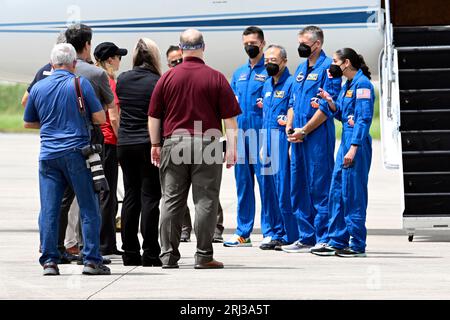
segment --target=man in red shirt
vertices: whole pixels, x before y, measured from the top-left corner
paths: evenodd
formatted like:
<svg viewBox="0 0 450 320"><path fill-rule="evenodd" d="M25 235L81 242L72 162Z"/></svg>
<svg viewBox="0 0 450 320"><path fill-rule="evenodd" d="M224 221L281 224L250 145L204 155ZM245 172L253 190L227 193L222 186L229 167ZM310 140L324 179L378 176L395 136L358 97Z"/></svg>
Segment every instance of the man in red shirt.
<svg viewBox="0 0 450 320"><path fill-rule="evenodd" d="M224 119L228 141L226 155L227 168L231 168L236 162L236 146L237 124L236 117L241 111L229 84L223 74L205 65L203 58L205 47L202 34L198 30L188 29L180 36L180 46L183 52L183 63L164 74L158 82L153 92L149 109L149 126L152 145L151 157L154 164L160 168L161 184L163 192L164 205L162 210L160 234L162 250L160 257L164 268L178 268L180 235L189 190L192 183L195 208L195 231L197 239L197 247L195 269L212 269L223 268L223 264L213 259L213 236L216 223L223 163L222 152L222 145L219 140L222 135L222 119ZM161 149L161 123L163 128L164 145Z"/></svg>

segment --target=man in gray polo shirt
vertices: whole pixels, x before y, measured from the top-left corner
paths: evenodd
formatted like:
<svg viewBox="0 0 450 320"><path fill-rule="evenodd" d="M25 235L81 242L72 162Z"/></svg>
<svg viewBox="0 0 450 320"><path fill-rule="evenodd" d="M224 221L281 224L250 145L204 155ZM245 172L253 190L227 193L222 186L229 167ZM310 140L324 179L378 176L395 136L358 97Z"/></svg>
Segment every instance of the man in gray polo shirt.
<svg viewBox="0 0 450 320"><path fill-rule="evenodd" d="M77 24L69 27L65 33L67 43L72 44L77 52L77 66L75 72L77 76L82 76L89 80L97 97L100 101L105 111L114 108L114 96L109 84L108 76L104 70L95 66L91 62L91 50L92 30L89 26L82 24ZM69 186L65 191L61 207L61 229L65 231L67 224L67 214L74 199L74 192ZM103 145L103 135L99 126L93 126L91 141L94 144L99 144ZM103 200L105 197L103 191L100 195L101 212L103 210ZM60 234L59 242L63 241L63 234Z"/></svg>

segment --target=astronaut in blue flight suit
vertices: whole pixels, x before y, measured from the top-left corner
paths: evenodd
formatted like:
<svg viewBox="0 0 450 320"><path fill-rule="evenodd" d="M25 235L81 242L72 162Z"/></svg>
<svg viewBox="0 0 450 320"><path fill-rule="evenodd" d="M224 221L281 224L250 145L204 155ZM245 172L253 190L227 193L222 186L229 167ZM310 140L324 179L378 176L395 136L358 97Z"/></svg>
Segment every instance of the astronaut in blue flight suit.
<svg viewBox="0 0 450 320"><path fill-rule="evenodd" d="M331 218L329 223L328 238L328 246L310 251L314 254L323 256L336 255L343 257L365 257L367 231L365 225L368 200L368 179L372 156L372 140L369 132L373 116L375 95L373 86L370 81L370 72L363 59L353 49L345 48L336 52L333 58L334 64L330 69L331 74L337 77L343 74L347 79L336 101L325 91L321 91L321 95L329 104L331 111L335 112L335 117L342 122L343 130L341 143L337 156L332 179L329 205Z"/></svg>
<svg viewBox="0 0 450 320"><path fill-rule="evenodd" d="M319 88L325 88L332 96L337 97L341 86L341 79L331 77L328 71L332 61L322 50L323 40L323 32L320 28L313 26L308 26L299 33L299 56L309 58L305 62L299 65L294 77L294 86L292 90L291 108L288 113L287 131L294 130L287 136L292 144L291 151L291 192L292 210L297 218L299 234L299 238L293 244L281 247L283 251L290 253L305 253L315 246L322 247L328 242L327 233L329 216L328 199L332 173L334 165L335 135L334 120L326 102L318 96Z"/></svg>
<svg viewBox="0 0 450 320"><path fill-rule="evenodd" d="M290 204L290 174L289 143L287 139L286 129L287 112L289 104L292 85L294 80L287 67L287 53L284 47L276 45L270 45L265 53L265 59L266 69L269 77L262 90L263 106L263 129L265 136L261 142L261 150L263 190L263 204L269 214L267 220L272 236L270 242L261 244L260 248L264 250L281 250L282 245L292 243L298 239L298 226Z"/></svg>
<svg viewBox="0 0 450 320"><path fill-rule="evenodd" d="M238 157L235 172L238 199L237 216L237 228L234 235L223 245L227 247L248 247L252 246L250 235L253 229L255 214L254 178L256 176L259 186L261 199L263 191L261 173L261 163L259 157L259 143L263 117L261 93L264 84L268 77L264 64L264 54L263 50L265 46L264 35L263 31L257 27L247 27L243 33L243 42L245 50L249 57L249 62L238 68L233 75L231 82L231 86L241 107L242 114L238 116ZM264 205L261 200L261 229L266 242L270 241L272 234L267 223Z"/></svg>

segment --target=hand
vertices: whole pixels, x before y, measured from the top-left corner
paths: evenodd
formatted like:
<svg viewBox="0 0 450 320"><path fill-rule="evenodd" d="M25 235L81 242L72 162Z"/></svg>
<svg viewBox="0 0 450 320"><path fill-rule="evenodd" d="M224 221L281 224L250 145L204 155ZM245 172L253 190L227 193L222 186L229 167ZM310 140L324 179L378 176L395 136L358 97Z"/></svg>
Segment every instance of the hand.
<svg viewBox="0 0 450 320"><path fill-rule="evenodd" d="M161 147L152 147L151 150L151 161L153 165L159 168L160 167L161 155Z"/></svg>
<svg viewBox="0 0 450 320"><path fill-rule="evenodd" d="M288 141L292 143L301 143L304 141L305 135L303 134L304 130L299 128L295 128L297 129L294 129L294 133L290 134L288 132Z"/></svg>
<svg viewBox="0 0 450 320"><path fill-rule="evenodd" d="M318 95L329 103L333 102L333 99L330 94L321 88L319 88L319 92Z"/></svg>
<svg viewBox="0 0 450 320"><path fill-rule="evenodd" d="M236 147L227 147L227 150L225 156L226 168L229 169L233 167L236 164L237 160L237 152Z"/></svg>
<svg viewBox="0 0 450 320"><path fill-rule="evenodd" d="M353 145L352 145L350 149L346 155L345 154L344 161L344 167L348 167L347 168L353 165L353 163L358 147Z"/></svg>

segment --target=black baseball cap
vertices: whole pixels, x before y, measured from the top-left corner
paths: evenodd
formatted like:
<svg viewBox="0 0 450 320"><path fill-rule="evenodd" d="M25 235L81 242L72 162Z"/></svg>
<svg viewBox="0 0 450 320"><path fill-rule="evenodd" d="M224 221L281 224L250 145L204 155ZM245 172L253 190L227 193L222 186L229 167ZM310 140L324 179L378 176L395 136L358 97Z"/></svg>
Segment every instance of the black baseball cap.
<svg viewBox="0 0 450 320"><path fill-rule="evenodd" d="M128 54L128 50L117 47L114 43L108 42L103 42L96 47L94 53L95 58L100 61L105 61L109 58L116 56L125 56Z"/></svg>

